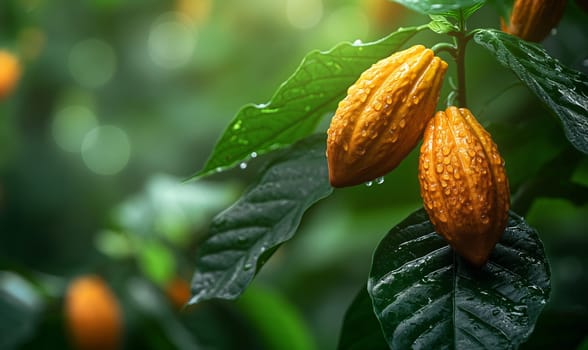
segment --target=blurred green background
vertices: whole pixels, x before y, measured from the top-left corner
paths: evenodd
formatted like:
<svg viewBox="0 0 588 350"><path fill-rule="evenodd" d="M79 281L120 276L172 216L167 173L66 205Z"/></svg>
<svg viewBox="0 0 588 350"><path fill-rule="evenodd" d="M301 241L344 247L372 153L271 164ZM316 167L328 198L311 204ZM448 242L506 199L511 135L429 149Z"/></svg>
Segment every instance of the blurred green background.
<svg viewBox="0 0 588 350"><path fill-rule="evenodd" d="M374 247L387 231L421 204L416 173L416 151L380 185L339 190L308 212L295 239L280 248L257 277L248 292L236 303L214 302L180 311L170 303L167 290L172 280L190 281L198 242L204 239L211 217L232 203L255 178L262 159L252 160L246 170L233 170L194 182L182 183L202 166L225 126L244 103L265 103L311 49L327 50L340 41L374 41L401 26L426 24L427 19L386 0L79 0L3 0L0 4L0 49L17 55L23 72L13 92L0 102L0 298L0 331L11 336L0 342L0 348L59 349L70 348L62 310L65 291L72 277L89 274L101 274L116 294L124 313L124 347L147 349L201 348L218 349L335 349L344 312L366 280ZM580 189L561 198L542 197L530 201L522 215L540 232L551 264L553 295L527 348L577 348L588 334L588 236L588 162L567 145L560 125L509 72L497 65L487 53L472 43L468 50L468 89L470 109L491 132L505 157L513 194L528 185L530 179L569 180ZM570 1L563 22L543 44L551 54L573 68L588 73L588 16ZM470 27L499 27L498 14L488 5L471 18ZM424 32L411 42L431 45L447 37ZM330 121L326 118L319 131L324 131Z"/></svg>

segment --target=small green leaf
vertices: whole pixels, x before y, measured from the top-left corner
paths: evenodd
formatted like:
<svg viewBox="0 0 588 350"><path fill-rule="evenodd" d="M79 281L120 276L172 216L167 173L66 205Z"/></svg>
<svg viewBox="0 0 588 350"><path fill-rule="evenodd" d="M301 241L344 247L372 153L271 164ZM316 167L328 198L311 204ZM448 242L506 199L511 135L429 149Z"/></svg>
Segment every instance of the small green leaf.
<svg viewBox="0 0 588 350"><path fill-rule="evenodd" d="M476 32L474 39L477 43L491 52L502 65L512 70L515 74L539 99L544 105L560 119L563 124L565 134L567 139L575 148L588 155L588 77L580 72L572 70L547 54L545 50L538 45L523 40L511 35L496 30L484 29Z"/></svg>
<svg viewBox="0 0 588 350"><path fill-rule="evenodd" d="M339 340L338 350L386 350L389 348L377 318L374 313L372 302L365 286L364 286L357 295L352 303L346 312Z"/></svg>
<svg viewBox="0 0 588 350"><path fill-rule="evenodd" d="M368 291L372 299L375 311L389 345L394 349L418 348L433 349L447 348L458 349L514 349L529 337L550 292L549 270L543 248L535 230L528 226L522 218L511 212L506 230L491 254L487 263L479 270L457 256L443 238L436 233L424 209L419 209L391 230L376 249L368 284Z"/></svg>
<svg viewBox="0 0 588 350"><path fill-rule="evenodd" d="M239 111L221 137L204 167L194 177L204 176L234 166L254 153L260 155L277 148L286 146L311 134L319 122L326 114L335 110L339 101L344 97L349 86L353 84L362 72L374 63L396 51L422 28L403 28L378 41L370 43L343 43L326 52L312 51L303 60L293 75L279 87L269 103L260 105L248 104Z"/></svg>
<svg viewBox="0 0 588 350"><path fill-rule="evenodd" d="M293 236L305 211L314 203L333 192L329 183L325 152L325 135L315 135L296 144L271 163L262 175L260 181L250 189L232 206L214 218L210 228L209 236L199 247L196 264L196 270L192 284L193 297L190 304L213 298L234 299L241 294L265 262L278 247Z"/></svg>
<svg viewBox="0 0 588 350"><path fill-rule="evenodd" d="M423 0L419 1L409 0L391 0L401 4L408 8L425 15L438 14L453 14L458 13L460 9L472 8L475 6L479 6L474 11L485 4L486 0Z"/></svg>
<svg viewBox="0 0 588 350"><path fill-rule="evenodd" d="M440 34L444 34L453 31L457 31L458 27L454 24L447 20L447 18L441 15L429 15L432 20L428 25L431 30L435 32Z"/></svg>

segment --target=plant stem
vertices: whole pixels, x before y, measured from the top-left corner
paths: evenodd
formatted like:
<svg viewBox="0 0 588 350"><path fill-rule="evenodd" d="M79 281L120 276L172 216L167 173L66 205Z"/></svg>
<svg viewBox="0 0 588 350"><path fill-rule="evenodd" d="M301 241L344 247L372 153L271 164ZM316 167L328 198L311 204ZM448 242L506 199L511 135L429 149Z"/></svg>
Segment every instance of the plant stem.
<svg viewBox="0 0 588 350"><path fill-rule="evenodd" d="M455 61L457 68L457 99L458 107L467 108L466 87L465 62L465 56L466 46L469 38L466 34L466 27L464 17L460 10L460 16L458 25L459 27L459 31L454 33L456 50Z"/></svg>

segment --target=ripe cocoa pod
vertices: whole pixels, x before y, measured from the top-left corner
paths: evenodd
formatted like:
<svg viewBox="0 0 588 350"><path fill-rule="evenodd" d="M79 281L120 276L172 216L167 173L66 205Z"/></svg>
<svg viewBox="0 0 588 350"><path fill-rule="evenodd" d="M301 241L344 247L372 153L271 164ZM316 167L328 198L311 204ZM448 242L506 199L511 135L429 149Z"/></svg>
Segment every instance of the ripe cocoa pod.
<svg viewBox="0 0 588 350"><path fill-rule="evenodd" d="M457 253L476 266L483 265L491 251L502 235L506 227L510 202L509 186L504 167L504 162L489 134L477 121L468 109L462 108L450 107L445 111L439 111L430 121L424 133L419 162L419 175L420 189L427 213L437 232L444 237Z"/></svg>
<svg viewBox="0 0 588 350"><path fill-rule="evenodd" d="M122 333L122 317L120 307L115 296L103 279L97 276L86 275L73 280L68 287L65 299L64 309L67 329L74 347L81 350L108 350L120 348Z"/></svg>
<svg viewBox="0 0 588 350"><path fill-rule="evenodd" d="M191 291L189 283L183 279L179 277L174 277L165 287L165 292L168 298L174 307L179 310L188 302L191 296Z"/></svg>
<svg viewBox="0 0 588 350"><path fill-rule="evenodd" d="M416 45L408 49L396 53L376 63L362 73L358 80L347 90L347 95L339 104L328 130L327 153L330 182L332 186L337 187L356 185L384 175L396 167L418 143L427 122L433 115L436 107L447 63L434 55L433 51L421 45Z"/></svg>
<svg viewBox="0 0 588 350"><path fill-rule="evenodd" d="M507 25L503 19L501 19L502 31L517 36L525 40L536 42L542 41L559 22L564 12L566 0L516 0L512 10L509 23Z"/></svg>
<svg viewBox="0 0 588 350"><path fill-rule="evenodd" d="M19 61L14 54L6 51L0 50L0 101L7 97L14 89L19 79L21 74L21 70Z"/></svg>

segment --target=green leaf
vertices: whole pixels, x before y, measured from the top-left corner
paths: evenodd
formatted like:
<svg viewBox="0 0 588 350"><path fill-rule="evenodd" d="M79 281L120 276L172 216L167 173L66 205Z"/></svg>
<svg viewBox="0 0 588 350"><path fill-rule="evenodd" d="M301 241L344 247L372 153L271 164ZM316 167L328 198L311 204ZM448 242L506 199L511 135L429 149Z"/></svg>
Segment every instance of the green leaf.
<svg viewBox="0 0 588 350"><path fill-rule="evenodd" d="M210 228L210 235L199 247L196 264L196 270L192 284L193 297L190 303L195 303L212 298L233 299L241 294L271 254L284 242L293 236L301 220L303 214L313 203L333 192L329 182L325 154L325 135L315 135L297 143L270 164L261 177L260 181L250 189L232 206L214 218Z"/></svg>
<svg viewBox="0 0 588 350"><path fill-rule="evenodd" d="M457 26L449 21L448 22L447 18L441 15L432 15L429 17L433 20L427 26L434 32L441 34L459 30Z"/></svg>
<svg viewBox="0 0 588 350"><path fill-rule="evenodd" d="M440 14L452 15L459 12L460 9L472 8L477 5L474 11L485 4L486 0L423 0L419 1L409 0L391 0L398 3L399 3L408 8L425 15Z"/></svg>
<svg viewBox="0 0 588 350"><path fill-rule="evenodd" d="M543 248L535 230L528 226L522 218L511 212L506 230L491 254L487 263L480 269L474 267L455 254L443 238L436 233L424 209L419 209L391 230L376 249L367 288L374 305L374 309L391 349L417 348L436 349L444 348L461 349L513 349L526 340L533 330L536 321L547 300L550 290L549 270Z"/></svg>
<svg viewBox="0 0 588 350"><path fill-rule="evenodd" d="M345 315L339 341L338 350L386 350L388 347L377 318L376 317L373 310L372 302L365 286L364 286L357 295L347 311Z"/></svg>
<svg viewBox="0 0 588 350"><path fill-rule="evenodd" d="M543 48L536 44L530 43L508 34L496 30L484 29L477 31L474 37L476 42L491 52L500 63L513 71L516 76L535 94L544 105L560 119L563 124L565 134L567 139L575 148L588 155L588 77L580 72L568 68L547 54Z"/></svg>
<svg viewBox="0 0 588 350"><path fill-rule="evenodd" d="M269 103L258 105L250 104L243 107L237 114L217 143L204 168L194 175L196 177L203 176L232 167L253 154L260 155L280 147L288 145L311 134L319 122L326 114L335 110L339 101L343 99L349 86L355 82L361 73L377 61L396 51L422 28L403 28L378 41L370 43L343 43L326 52L312 51L303 60L292 76L279 87Z"/></svg>

